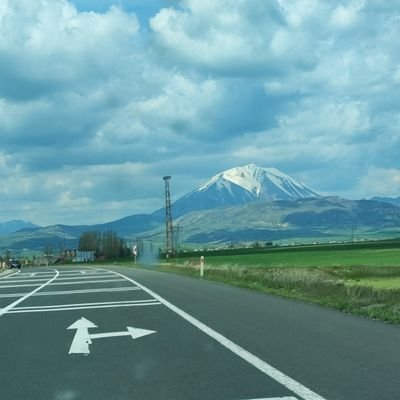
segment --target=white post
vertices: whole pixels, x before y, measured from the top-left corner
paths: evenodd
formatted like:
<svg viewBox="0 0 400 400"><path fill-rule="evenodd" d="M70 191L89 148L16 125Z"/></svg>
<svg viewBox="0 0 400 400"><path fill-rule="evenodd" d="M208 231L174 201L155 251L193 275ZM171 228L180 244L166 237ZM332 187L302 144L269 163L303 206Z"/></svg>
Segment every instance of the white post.
<svg viewBox="0 0 400 400"><path fill-rule="evenodd" d="M200 277L202 278L204 275L204 265L205 259L204 261L204 256L201 256L200 259Z"/></svg>
<svg viewBox="0 0 400 400"><path fill-rule="evenodd" d="M137 246L135 243L132 247L132 252L134 256L134 264L136 264L137 256Z"/></svg>

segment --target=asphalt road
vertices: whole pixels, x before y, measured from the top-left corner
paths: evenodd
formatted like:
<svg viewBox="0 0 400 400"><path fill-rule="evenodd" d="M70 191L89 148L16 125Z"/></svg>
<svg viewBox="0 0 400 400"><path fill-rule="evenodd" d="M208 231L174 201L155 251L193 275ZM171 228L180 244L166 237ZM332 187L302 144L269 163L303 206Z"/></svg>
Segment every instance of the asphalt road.
<svg viewBox="0 0 400 400"><path fill-rule="evenodd" d="M0 277L0 399L81 400L103 399L222 400L396 400L400 398L400 328L347 315L319 307L205 281L146 270L112 267L87 268L83 265L44 269L32 268Z"/></svg>

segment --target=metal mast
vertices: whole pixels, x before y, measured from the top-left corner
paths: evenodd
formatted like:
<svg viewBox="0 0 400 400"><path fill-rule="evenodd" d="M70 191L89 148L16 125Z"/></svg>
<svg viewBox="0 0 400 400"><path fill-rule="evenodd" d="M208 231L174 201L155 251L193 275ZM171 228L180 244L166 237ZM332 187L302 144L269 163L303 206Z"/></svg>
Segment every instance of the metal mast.
<svg viewBox="0 0 400 400"><path fill-rule="evenodd" d="M171 176L164 176L163 179L165 183L165 199L166 221L166 230L165 247L166 257L173 256L175 252L174 249L174 244L172 218L172 210L170 194L169 183Z"/></svg>

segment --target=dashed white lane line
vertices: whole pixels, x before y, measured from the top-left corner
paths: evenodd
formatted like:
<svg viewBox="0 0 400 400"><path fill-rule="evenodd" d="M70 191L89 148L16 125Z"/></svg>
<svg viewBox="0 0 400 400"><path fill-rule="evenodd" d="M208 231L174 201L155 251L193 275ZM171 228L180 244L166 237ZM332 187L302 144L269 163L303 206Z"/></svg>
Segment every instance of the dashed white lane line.
<svg viewBox="0 0 400 400"><path fill-rule="evenodd" d="M54 269L55 273L54 277L50 279L46 282L32 291L26 294L22 297L5 307L1 309L0 310L0 317L8 312L12 309L17 305L37 292L48 285L53 281L59 276L59 271L55 270Z"/></svg>
<svg viewBox="0 0 400 400"><path fill-rule="evenodd" d="M104 269L106 271L111 272L129 281L146 292L165 306L174 312L232 352L250 364L300 397L304 400L327 400L295 380L286 375L261 359L230 340L224 336L192 316L171 303L151 290L132 279L120 273Z"/></svg>

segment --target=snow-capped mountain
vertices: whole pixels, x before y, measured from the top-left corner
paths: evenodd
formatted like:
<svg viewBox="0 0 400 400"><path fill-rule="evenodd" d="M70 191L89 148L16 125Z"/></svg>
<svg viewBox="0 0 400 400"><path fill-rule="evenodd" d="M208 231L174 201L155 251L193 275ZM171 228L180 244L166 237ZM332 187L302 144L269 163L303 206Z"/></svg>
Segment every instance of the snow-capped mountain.
<svg viewBox="0 0 400 400"><path fill-rule="evenodd" d="M250 164L243 167L237 167L222 172L214 176L204 184L190 193L176 201L173 205L173 216L177 217L191 211L216 208L217 207L241 204L253 201L260 200L272 201L273 200L295 200L304 198L319 197L319 194L312 189L275 168L263 168L254 164Z"/></svg>

